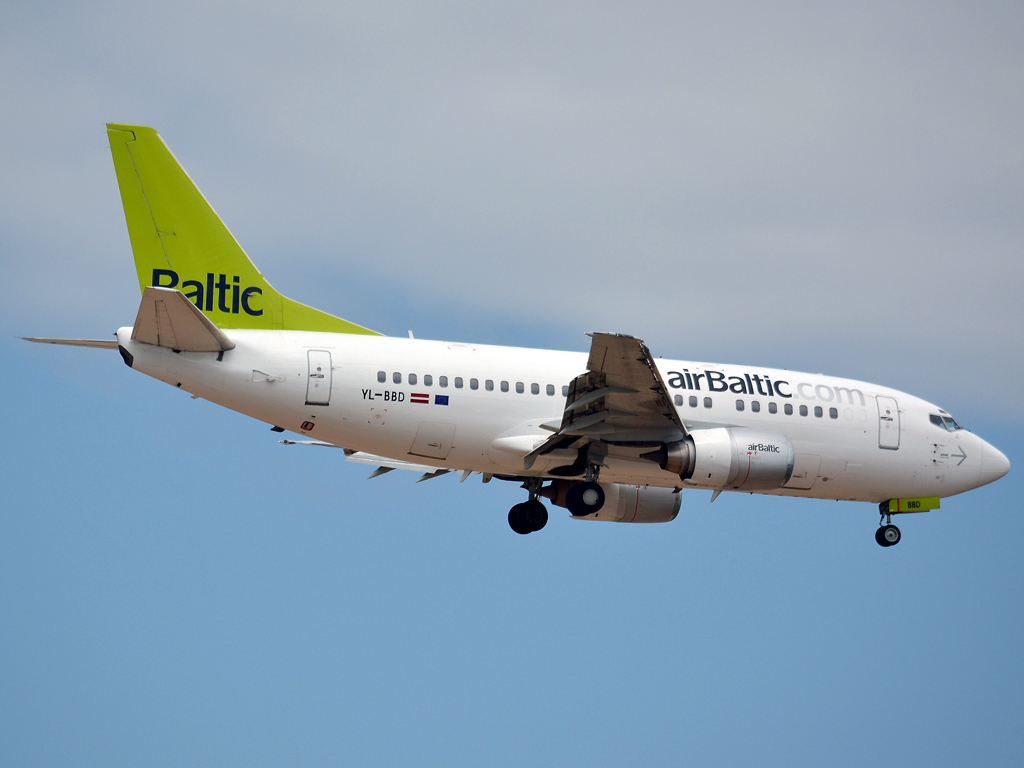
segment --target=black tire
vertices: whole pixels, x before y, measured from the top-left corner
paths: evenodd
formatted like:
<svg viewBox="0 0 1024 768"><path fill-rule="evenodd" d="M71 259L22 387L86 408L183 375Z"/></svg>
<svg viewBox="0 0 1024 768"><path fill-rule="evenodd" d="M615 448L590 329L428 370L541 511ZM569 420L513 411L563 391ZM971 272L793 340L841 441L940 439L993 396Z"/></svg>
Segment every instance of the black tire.
<svg viewBox="0 0 1024 768"><path fill-rule="evenodd" d="M519 515L524 527L528 527L530 531L535 532L544 528L548 521L548 513L543 503L538 500L532 500L520 505Z"/></svg>
<svg viewBox="0 0 1024 768"><path fill-rule="evenodd" d="M877 544L883 547L890 546L885 540L883 536L883 527L879 527L876 531L875 535L875 539Z"/></svg>
<svg viewBox="0 0 1024 768"><path fill-rule="evenodd" d="M893 546L899 543L901 539L901 531L894 525L886 525L881 530L883 531L882 536L886 542L886 546Z"/></svg>
<svg viewBox="0 0 1024 768"><path fill-rule="evenodd" d="M567 492L566 501L567 507L573 516L578 517L588 516L597 512L603 507L605 500L605 493L599 484L587 481L574 486Z"/></svg>
<svg viewBox="0 0 1024 768"><path fill-rule="evenodd" d="M516 504L510 510L508 516L508 522L511 529L517 534L524 535L531 533L533 529L526 524L522 510L525 504Z"/></svg>

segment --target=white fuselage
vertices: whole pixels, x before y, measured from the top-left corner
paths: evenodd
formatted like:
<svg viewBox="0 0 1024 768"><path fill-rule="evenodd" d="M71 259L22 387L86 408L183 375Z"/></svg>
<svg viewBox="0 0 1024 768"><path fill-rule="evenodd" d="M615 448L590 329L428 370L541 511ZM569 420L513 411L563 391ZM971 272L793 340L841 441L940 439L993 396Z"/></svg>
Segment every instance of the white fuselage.
<svg viewBox="0 0 1024 768"><path fill-rule="evenodd" d="M222 354L181 352L131 341L131 328L121 328L117 340L133 357L133 368L210 401L296 433L358 451L432 466L501 475L546 475L551 460L524 469L523 454L546 437L561 420L566 402L563 388L586 369L587 354L387 337L291 331L230 330L235 348ZM791 441L796 458L792 479L774 494L878 502L900 497L951 496L994 480L1005 473L1006 458L980 438L964 430L949 431L929 421L939 408L914 396L868 383L791 371L657 359L659 371L688 430L719 427L746 427L783 433ZM639 458L640 448L611 446L601 471L602 482L673 487L703 487ZM895 421L880 421L880 407L896 402Z"/></svg>

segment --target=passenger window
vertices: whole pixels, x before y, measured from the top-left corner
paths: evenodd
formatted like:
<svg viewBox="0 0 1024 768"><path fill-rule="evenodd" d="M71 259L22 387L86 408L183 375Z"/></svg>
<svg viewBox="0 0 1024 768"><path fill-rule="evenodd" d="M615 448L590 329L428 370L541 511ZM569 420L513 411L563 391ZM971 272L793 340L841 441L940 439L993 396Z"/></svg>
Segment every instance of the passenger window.
<svg viewBox="0 0 1024 768"><path fill-rule="evenodd" d="M829 410L829 415L831 419L838 419L838 411L836 408L832 407Z"/></svg>
<svg viewBox="0 0 1024 768"><path fill-rule="evenodd" d="M698 398L695 396L690 396L688 402L689 406L695 408L698 406Z"/></svg>
<svg viewBox="0 0 1024 768"><path fill-rule="evenodd" d="M477 390L479 386L479 381L475 378L471 378L469 383L470 385L470 389L473 390Z"/></svg>
<svg viewBox="0 0 1024 768"><path fill-rule="evenodd" d="M539 384L535 383L531 383L531 394L535 395L539 395L540 391Z"/></svg>
<svg viewBox="0 0 1024 768"><path fill-rule="evenodd" d="M703 404L705 408L711 408L712 406L712 398L708 397L704 397L703 400Z"/></svg>
<svg viewBox="0 0 1024 768"><path fill-rule="evenodd" d="M411 372L408 376L408 383L411 385L416 385L418 381L417 374Z"/></svg>
<svg viewBox="0 0 1024 768"><path fill-rule="evenodd" d="M423 376L423 384L428 387L433 385L433 376L428 374Z"/></svg>
<svg viewBox="0 0 1024 768"><path fill-rule="evenodd" d="M447 387L448 385L448 378L445 376L439 376L438 380L440 388L441 387Z"/></svg>
<svg viewBox="0 0 1024 768"><path fill-rule="evenodd" d="M523 382L516 382L515 389L518 394L520 394L524 393L524 386Z"/></svg>
<svg viewBox="0 0 1024 768"><path fill-rule="evenodd" d="M774 414L776 414L778 410L777 405L775 402L770 402L768 405L768 409L769 413Z"/></svg>
<svg viewBox="0 0 1024 768"><path fill-rule="evenodd" d="M393 372L393 384L402 384L402 374L399 372Z"/></svg>
<svg viewBox="0 0 1024 768"><path fill-rule="evenodd" d="M455 389L456 388L462 388L463 386L463 379L460 377L455 377L454 382Z"/></svg>
<svg viewBox="0 0 1024 768"><path fill-rule="evenodd" d="M823 410L821 406L815 406L814 411L815 418L816 417L821 418L823 415Z"/></svg>
<svg viewBox="0 0 1024 768"><path fill-rule="evenodd" d="M683 396L678 394L674 395L674 404L681 407L684 403Z"/></svg>
<svg viewBox="0 0 1024 768"><path fill-rule="evenodd" d="M751 410L756 413L761 411L760 410L760 405L759 401L752 401L751 406Z"/></svg>
<svg viewBox="0 0 1024 768"><path fill-rule="evenodd" d="M380 383L386 383L386 371L378 371L377 376L377 381Z"/></svg>
<svg viewBox="0 0 1024 768"><path fill-rule="evenodd" d="M792 404L786 403L784 406L784 413L787 415L792 415L793 413L793 408Z"/></svg>
<svg viewBox="0 0 1024 768"><path fill-rule="evenodd" d="M806 405L800 405L799 408L799 414L802 416L807 416L808 414L808 409Z"/></svg>
<svg viewBox="0 0 1024 768"><path fill-rule="evenodd" d="M568 387L567 385L563 385L561 389L562 395L562 397L567 397L568 393Z"/></svg>
<svg viewBox="0 0 1024 768"><path fill-rule="evenodd" d="M743 400L741 399L737 399L736 402L736 410L739 411L743 411L745 406Z"/></svg>
<svg viewBox="0 0 1024 768"><path fill-rule="evenodd" d="M502 392L508 392L509 390L509 385L508 381L501 381L500 384L500 388Z"/></svg>
<svg viewBox="0 0 1024 768"><path fill-rule="evenodd" d="M488 391L493 391L494 387L494 383L493 380L485 380L485 390Z"/></svg>
<svg viewBox="0 0 1024 768"><path fill-rule="evenodd" d="M549 396L554 396L555 392L555 388L553 384L547 384L546 387L546 394Z"/></svg>

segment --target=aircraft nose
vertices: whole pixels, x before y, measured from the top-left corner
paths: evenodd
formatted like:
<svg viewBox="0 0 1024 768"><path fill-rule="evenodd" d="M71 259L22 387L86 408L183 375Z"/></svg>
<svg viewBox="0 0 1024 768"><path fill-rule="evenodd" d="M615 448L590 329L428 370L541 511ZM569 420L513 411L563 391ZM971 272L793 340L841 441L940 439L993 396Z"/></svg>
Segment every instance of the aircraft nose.
<svg viewBox="0 0 1024 768"><path fill-rule="evenodd" d="M1010 463L1006 456L1000 451L986 442L983 442L980 479L982 484L987 484L995 481L1007 474L1010 468Z"/></svg>

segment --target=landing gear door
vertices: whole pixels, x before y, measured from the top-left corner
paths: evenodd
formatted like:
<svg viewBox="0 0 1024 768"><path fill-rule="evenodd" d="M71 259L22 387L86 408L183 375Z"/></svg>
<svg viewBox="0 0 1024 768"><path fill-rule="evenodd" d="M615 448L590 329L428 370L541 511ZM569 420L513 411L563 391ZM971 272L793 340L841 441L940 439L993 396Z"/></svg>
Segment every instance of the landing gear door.
<svg viewBox="0 0 1024 768"><path fill-rule="evenodd" d="M898 450L900 442L900 422L897 401L890 397L876 396L879 419L879 448L893 450Z"/></svg>
<svg viewBox="0 0 1024 768"><path fill-rule="evenodd" d="M325 406L329 405L332 379L331 356L330 352L318 350L308 350L308 377L307 382L306 405L314 405Z"/></svg>

